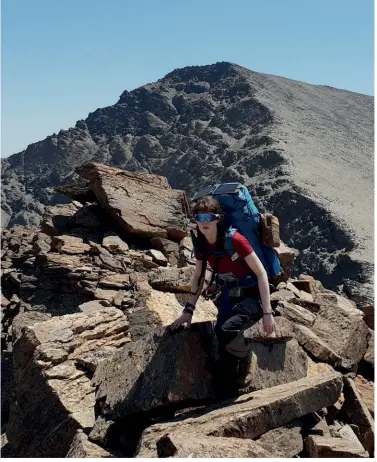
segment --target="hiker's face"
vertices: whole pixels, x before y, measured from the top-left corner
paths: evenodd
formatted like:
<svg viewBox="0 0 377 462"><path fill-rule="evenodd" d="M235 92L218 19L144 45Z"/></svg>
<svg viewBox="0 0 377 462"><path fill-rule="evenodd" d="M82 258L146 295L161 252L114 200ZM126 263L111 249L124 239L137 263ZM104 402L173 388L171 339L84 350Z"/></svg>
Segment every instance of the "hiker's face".
<svg viewBox="0 0 377 462"><path fill-rule="evenodd" d="M219 218L217 218L213 220L208 220L202 221L196 220L196 222L201 233L202 232L204 234L211 234L215 232L216 230L217 225L219 221Z"/></svg>

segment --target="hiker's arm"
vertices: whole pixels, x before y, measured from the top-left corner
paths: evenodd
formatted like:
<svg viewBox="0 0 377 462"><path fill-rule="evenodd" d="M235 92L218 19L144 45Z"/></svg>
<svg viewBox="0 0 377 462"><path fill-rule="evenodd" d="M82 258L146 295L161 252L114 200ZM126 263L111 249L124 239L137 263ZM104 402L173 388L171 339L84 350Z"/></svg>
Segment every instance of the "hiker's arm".
<svg viewBox="0 0 377 462"><path fill-rule="evenodd" d="M254 251L245 257L245 261L256 276L257 277L263 312L266 313L272 312L270 297L269 285L268 278L267 274L260 260Z"/></svg>
<svg viewBox="0 0 377 462"><path fill-rule="evenodd" d="M198 299L201 294L205 278L204 275L199 285L199 281L203 266L203 262L200 260L196 260L196 265L191 285L191 295L188 302L189 306L186 305L184 310L180 317L173 322L170 327L174 330L179 328L182 324L187 324L187 327L190 327L191 322L196 303ZM191 304L194 308L189 308Z"/></svg>
<svg viewBox="0 0 377 462"><path fill-rule="evenodd" d="M201 295L205 279L205 274L202 278L199 285L199 281L202 270L203 265L203 261L201 260L196 260L196 264L194 273L192 278L191 287L191 295L188 301L188 303L189 303L195 306L197 301L200 296Z"/></svg>

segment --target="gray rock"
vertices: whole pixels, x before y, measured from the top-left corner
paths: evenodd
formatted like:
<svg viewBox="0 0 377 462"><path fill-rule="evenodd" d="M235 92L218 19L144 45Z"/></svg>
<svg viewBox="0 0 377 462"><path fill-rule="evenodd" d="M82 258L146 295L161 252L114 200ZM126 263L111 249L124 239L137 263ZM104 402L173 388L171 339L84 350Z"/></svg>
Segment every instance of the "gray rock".
<svg viewBox="0 0 377 462"><path fill-rule="evenodd" d="M181 415L170 421L154 424L144 431L140 441L137 453L137 457L157 457L156 443L163 435L177 431L184 433L187 437L194 436L199 428L201 436L230 437L249 439L254 439L268 431L286 424L295 419L329 405L336 401L341 392L342 380L341 374L335 373L310 378L306 377L300 380L268 389L261 390L212 406L186 413L183 420Z"/></svg>
<svg viewBox="0 0 377 462"><path fill-rule="evenodd" d="M285 425L267 432L257 439L256 443L263 448L272 453L274 457L291 458L298 455L302 451L304 446L303 442L303 438L301 434L302 426L302 421L296 419Z"/></svg>
<svg viewBox="0 0 377 462"><path fill-rule="evenodd" d="M113 420L132 414L152 410L161 406L167 406L173 404L182 404L189 400L201 400L213 396L211 363L216 359L216 346L212 323L204 323L192 324L191 330L185 330L174 334L164 328L157 328L154 333L150 333L127 345L117 352L111 360L106 360L100 363L93 378L93 383L96 387L96 399L101 407L101 414Z"/></svg>
<svg viewBox="0 0 377 462"><path fill-rule="evenodd" d="M346 369L351 369L357 365L362 359L367 349L369 336L369 332L368 328L363 320L363 313L355 307L356 306L347 299L329 294L317 294L315 301L321 304L321 308L317 315L314 323L312 327L313 332L319 336L330 348L334 352L341 358L340 365Z"/></svg>
<svg viewBox="0 0 377 462"><path fill-rule="evenodd" d="M114 457L110 453L99 446L95 444L88 440L88 436L86 434L79 430L76 434L72 442L68 452L65 458L105 458Z"/></svg>
<svg viewBox="0 0 377 462"><path fill-rule="evenodd" d="M344 395L345 401L343 405L342 412L344 411L350 423L357 425L360 431L361 442L368 453L372 455L374 448L374 421L367 407L363 401L359 393L353 380L345 377L344 380Z"/></svg>
<svg viewBox="0 0 377 462"><path fill-rule="evenodd" d="M305 444L308 455L312 458L367 458L368 454L364 449L360 449L360 447L355 445L353 442L346 439L311 435L306 440L306 444Z"/></svg>
<svg viewBox="0 0 377 462"><path fill-rule="evenodd" d="M97 217L97 215L99 208L98 204L93 205L88 205L80 207L76 212L72 218L74 222L77 227L96 228L100 227L100 223Z"/></svg>
<svg viewBox="0 0 377 462"><path fill-rule="evenodd" d="M257 342L251 342L247 345L251 353L251 364L249 372L252 378L251 384L247 390L252 391L269 388L274 386L299 380L307 375L308 363L307 355L295 339L285 342L267 343Z"/></svg>
<svg viewBox="0 0 377 462"><path fill-rule="evenodd" d="M263 448L257 443L251 440L236 438L232 438L205 436L198 434L193 435L188 439L186 433L177 431L177 432L167 434L161 437L156 443L156 451L151 451L152 454L144 453L135 457L140 457L179 458L269 458L275 456Z"/></svg>
<svg viewBox="0 0 377 462"><path fill-rule="evenodd" d="M300 306L293 303L291 303L284 301L280 301L277 306L276 311L282 316L295 323L303 325L310 327L312 326L316 318L311 312Z"/></svg>

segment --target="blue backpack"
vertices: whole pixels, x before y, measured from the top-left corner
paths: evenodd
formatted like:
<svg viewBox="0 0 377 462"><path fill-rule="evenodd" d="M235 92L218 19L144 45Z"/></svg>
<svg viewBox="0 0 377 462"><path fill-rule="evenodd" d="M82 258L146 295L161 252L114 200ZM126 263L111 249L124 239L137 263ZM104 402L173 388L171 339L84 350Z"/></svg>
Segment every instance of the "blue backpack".
<svg viewBox="0 0 377 462"><path fill-rule="evenodd" d="M232 258L236 252L232 244L232 239L235 231L239 231L250 243L259 258L265 269L269 278L273 278L280 273L280 263L274 248L265 246L262 242L260 230L260 214L252 199L250 194L246 187L239 183L224 183L211 186L196 193L192 200L193 201L205 196L212 196L216 198L220 204L224 212L224 223L226 231L225 236L225 251L229 253ZM195 249L195 241L192 235L194 247ZM237 260L241 260L238 256Z"/></svg>

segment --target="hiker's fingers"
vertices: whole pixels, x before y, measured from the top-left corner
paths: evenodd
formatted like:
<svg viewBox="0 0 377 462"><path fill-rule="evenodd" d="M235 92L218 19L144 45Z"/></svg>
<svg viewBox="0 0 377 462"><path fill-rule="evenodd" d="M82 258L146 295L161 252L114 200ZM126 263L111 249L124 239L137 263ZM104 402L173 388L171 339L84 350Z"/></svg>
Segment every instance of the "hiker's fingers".
<svg viewBox="0 0 377 462"><path fill-rule="evenodd" d="M181 318L178 318L177 320L172 323L170 327L174 330L179 328L181 326L182 322Z"/></svg>

